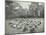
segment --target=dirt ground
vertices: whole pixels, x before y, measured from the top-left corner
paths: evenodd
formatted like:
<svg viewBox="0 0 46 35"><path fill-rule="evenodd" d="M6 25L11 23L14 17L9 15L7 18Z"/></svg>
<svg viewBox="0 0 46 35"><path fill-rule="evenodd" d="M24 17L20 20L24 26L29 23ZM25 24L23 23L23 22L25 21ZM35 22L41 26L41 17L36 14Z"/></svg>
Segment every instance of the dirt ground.
<svg viewBox="0 0 46 35"><path fill-rule="evenodd" d="M42 18L16 18L14 19L10 19L12 20L7 19L5 25L5 30L6 34L10 34L17 33L37 33L44 32L44 19Z"/></svg>

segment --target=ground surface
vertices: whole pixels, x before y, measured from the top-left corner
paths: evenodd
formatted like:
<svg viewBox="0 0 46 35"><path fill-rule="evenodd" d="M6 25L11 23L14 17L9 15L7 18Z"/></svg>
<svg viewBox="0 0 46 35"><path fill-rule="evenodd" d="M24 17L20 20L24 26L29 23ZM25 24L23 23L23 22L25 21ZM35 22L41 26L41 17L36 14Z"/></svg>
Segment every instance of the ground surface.
<svg viewBox="0 0 46 35"><path fill-rule="evenodd" d="M44 19L42 18L16 18L14 19L10 19L12 20L8 19L6 20L5 29L6 27L5 31L6 29L6 34L10 34L17 33L32 33L39 32L43 32L44 30L44 25L43 27L44 23Z"/></svg>

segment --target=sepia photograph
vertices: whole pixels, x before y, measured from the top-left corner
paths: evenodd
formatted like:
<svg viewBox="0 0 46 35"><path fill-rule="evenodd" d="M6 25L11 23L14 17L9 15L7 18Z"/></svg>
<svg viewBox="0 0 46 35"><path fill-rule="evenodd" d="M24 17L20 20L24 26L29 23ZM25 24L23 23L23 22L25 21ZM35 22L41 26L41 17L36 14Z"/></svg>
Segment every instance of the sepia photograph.
<svg viewBox="0 0 46 35"><path fill-rule="evenodd" d="M42 2L38 2L26 1L21 1L9 0L5 0L5 35L16 34L23 34L36 33L43 33L44 31L44 3Z"/></svg>

